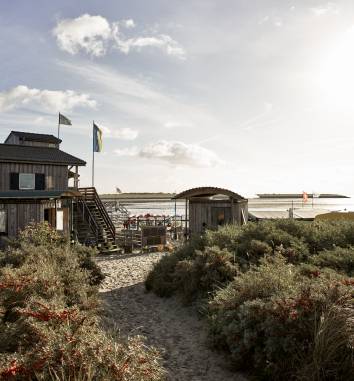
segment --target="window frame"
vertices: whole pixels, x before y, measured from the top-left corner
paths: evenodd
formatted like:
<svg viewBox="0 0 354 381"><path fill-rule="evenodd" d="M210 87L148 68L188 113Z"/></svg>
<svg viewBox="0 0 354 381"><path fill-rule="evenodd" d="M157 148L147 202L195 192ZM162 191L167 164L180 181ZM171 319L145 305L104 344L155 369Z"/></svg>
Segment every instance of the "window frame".
<svg viewBox="0 0 354 381"><path fill-rule="evenodd" d="M33 173L19 173L19 190L35 190L35 174ZM26 176L28 179L30 175L31 176L32 184L31 182L31 187L25 187L21 186L21 177L24 178Z"/></svg>

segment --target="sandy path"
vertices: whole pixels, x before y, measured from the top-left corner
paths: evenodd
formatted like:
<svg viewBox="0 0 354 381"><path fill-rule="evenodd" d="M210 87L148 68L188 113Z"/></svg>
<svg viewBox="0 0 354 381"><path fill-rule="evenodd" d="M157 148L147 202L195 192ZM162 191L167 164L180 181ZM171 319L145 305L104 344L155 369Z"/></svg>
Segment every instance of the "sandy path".
<svg viewBox="0 0 354 381"><path fill-rule="evenodd" d="M230 371L223 356L207 348L206 341L206 327L204 322L198 318L194 310L190 307L184 307L174 298L160 298L152 293L146 293L143 283L147 274L155 262L163 255L159 253L149 254L129 255L121 257L116 256L99 258L98 263L107 276L101 287L101 296L105 303L105 309L109 324L118 326L123 335L141 334L147 338L147 343L155 346L163 353L164 365L168 372L168 380L179 381L229 381L233 380L245 381L245 378Z"/></svg>

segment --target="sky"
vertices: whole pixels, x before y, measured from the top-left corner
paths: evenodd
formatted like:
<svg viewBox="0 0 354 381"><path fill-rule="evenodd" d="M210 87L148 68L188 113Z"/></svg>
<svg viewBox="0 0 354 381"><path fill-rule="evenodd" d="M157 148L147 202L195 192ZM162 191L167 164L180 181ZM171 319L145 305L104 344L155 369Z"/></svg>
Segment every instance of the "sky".
<svg viewBox="0 0 354 381"><path fill-rule="evenodd" d="M61 149L85 160L88 166L81 168L80 186L90 186L92 166L92 120L103 130L103 152L95 154L95 185L99 192L115 192L116 186L124 192L177 192L197 186L215 186L227 188L246 196L258 193L303 192L354 194L354 2L350 0L337 1L307 0L75 0L0 0L0 141L4 140L11 130L57 134L58 111L72 120L72 126L61 126Z"/></svg>

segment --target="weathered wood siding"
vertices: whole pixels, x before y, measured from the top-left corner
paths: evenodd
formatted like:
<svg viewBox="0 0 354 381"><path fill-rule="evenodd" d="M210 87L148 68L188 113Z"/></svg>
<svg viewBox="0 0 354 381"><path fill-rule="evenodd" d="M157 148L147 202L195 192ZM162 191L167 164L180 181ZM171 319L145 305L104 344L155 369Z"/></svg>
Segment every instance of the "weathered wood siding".
<svg viewBox="0 0 354 381"><path fill-rule="evenodd" d="M49 206L46 202L38 202L36 203L28 203L6 204L0 205L0 209L3 209L7 211L7 235L10 237L16 237L19 231L24 229L29 223L34 222L40 223L44 221L44 209ZM63 210L63 234L67 236L70 234L70 211L68 207L64 207L58 210Z"/></svg>
<svg viewBox="0 0 354 381"><path fill-rule="evenodd" d="M191 233L195 233L199 234L203 232L203 223L207 224L206 225L207 229L215 229L219 227L215 222L213 218L213 212L214 208L224 209L230 218L230 223L241 225L243 224L242 209L244 216L246 222L248 219L248 204L247 200L237 202L235 199L231 205L231 201L217 201L219 200L211 201L197 201L189 200L189 228Z"/></svg>
<svg viewBox="0 0 354 381"><path fill-rule="evenodd" d="M40 142L34 141L20 140L19 136L12 134L10 134L10 135L6 141L6 144L24 145L28 146L47 147L59 148L58 144L52 143Z"/></svg>
<svg viewBox="0 0 354 381"><path fill-rule="evenodd" d="M44 217L43 209L43 205L39 203L34 204L8 204L4 206L7 210L8 218L8 237L16 237L19 231L23 229L31 222L39 222L43 221L43 215Z"/></svg>
<svg viewBox="0 0 354 381"><path fill-rule="evenodd" d="M21 173L40 173L45 174L45 178L46 190L68 190L68 167L66 166L42 164L9 163L8 163L0 163L0 191L10 191L10 172Z"/></svg>
<svg viewBox="0 0 354 381"><path fill-rule="evenodd" d="M12 134L10 134L7 139L6 142L6 144L19 144L19 136Z"/></svg>

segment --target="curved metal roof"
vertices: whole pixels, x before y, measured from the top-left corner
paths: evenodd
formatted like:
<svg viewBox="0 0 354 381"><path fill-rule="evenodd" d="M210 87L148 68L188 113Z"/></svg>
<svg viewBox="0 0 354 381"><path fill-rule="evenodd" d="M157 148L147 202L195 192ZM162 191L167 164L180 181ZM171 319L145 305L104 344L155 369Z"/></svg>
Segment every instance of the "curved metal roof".
<svg viewBox="0 0 354 381"><path fill-rule="evenodd" d="M173 199L187 199L195 197L209 197L217 195L224 195L237 200L246 200L245 198L234 192L223 188L213 187L196 187L198 188L193 188L182 192L174 196Z"/></svg>

